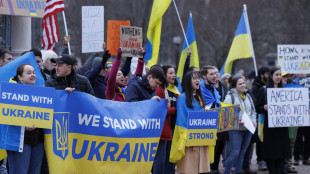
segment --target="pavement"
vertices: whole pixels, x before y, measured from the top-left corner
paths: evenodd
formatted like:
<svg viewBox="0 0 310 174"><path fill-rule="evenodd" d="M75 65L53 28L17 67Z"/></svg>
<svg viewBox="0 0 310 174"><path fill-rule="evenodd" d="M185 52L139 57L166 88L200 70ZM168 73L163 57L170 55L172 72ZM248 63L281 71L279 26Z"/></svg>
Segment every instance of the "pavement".
<svg viewBox="0 0 310 174"><path fill-rule="evenodd" d="M300 161L299 165L296 165L294 166L298 173L299 174L310 174L310 165L304 165L303 166L302 161ZM258 171L259 172L256 173L258 174L269 174L269 172L267 171L259 171L258 170L258 167L256 160L256 156L255 147L254 149L253 156L251 162L251 170L255 171ZM222 162L222 158L219 166L219 171L220 173L224 173L225 167L224 169Z"/></svg>
<svg viewBox="0 0 310 174"><path fill-rule="evenodd" d="M310 174L310 165L302 165L302 162L299 162L301 163L297 166L294 166L295 168L298 172L298 174ZM256 160L252 160L255 158L252 158L251 167L252 170L257 171L258 169L258 167L256 163ZM224 168L221 162L219 169L220 173L224 173ZM257 174L267 174L270 172L266 171L258 171Z"/></svg>

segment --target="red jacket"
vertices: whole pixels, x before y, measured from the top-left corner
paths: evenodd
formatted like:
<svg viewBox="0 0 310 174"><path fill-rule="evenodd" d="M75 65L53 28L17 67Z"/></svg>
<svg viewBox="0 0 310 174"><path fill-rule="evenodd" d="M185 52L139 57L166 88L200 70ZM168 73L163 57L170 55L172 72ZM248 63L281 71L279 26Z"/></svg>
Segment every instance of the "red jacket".
<svg viewBox="0 0 310 174"><path fill-rule="evenodd" d="M161 135L160 140L167 140L172 141L172 132L171 128L170 119L172 117L176 117L176 107L170 107L167 112L166 118L165 121ZM165 99L165 88L161 87L159 87L156 89L156 93L160 98ZM176 94L176 98L178 98L178 96L180 95Z"/></svg>
<svg viewBox="0 0 310 174"><path fill-rule="evenodd" d="M117 92L115 88L116 88L116 78L121 62L120 57L118 58L116 58L113 64L110 72L109 75L107 83L106 92L105 90L106 99L111 100L124 102L125 100L124 95L121 89ZM144 61L138 60L138 63L137 68L135 74L139 74L142 75L143 69Z"/></svg>

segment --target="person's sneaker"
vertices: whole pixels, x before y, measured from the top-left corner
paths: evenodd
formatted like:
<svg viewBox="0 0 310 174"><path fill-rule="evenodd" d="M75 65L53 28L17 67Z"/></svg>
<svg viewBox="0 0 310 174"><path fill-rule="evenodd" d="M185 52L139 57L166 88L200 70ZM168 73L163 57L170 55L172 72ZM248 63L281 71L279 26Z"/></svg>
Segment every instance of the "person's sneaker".
<svg viewBox="0 0 310 174"><path fill-rule="evenodd" d="M294 161L293 165L299 165L300 160L296 159L294 159Z"/></svg>
<svg viewBox="0 0 310 174"><path fill-rule="evenodd" d="M267 169L266 162L264 161L259 161L258 164L258 170L261 171L266 171Z"/></svg>
<svg viewBox="0 0 310 174"><path fill-rule="evenodd" d="M297 170L296 170L292 167L287 167L286 169L287 173L298 173Z"/></svg>
<svg viewBox="0 0 310 174"><path fill-rule="evenodd" d="M303 162L304 165L310 165L310 160L308 159L304 159Z"/></svg>

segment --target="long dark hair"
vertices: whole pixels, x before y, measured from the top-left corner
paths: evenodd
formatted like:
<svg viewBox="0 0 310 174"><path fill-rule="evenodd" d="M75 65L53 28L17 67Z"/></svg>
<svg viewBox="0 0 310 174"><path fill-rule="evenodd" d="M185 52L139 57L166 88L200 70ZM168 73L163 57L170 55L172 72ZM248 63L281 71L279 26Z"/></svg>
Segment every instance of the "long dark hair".
<svg viewBox="0 0 310 174"><path fill-rule="evenodd" d="M162 68L164 72L165 76L165 80L163 81L161 86L165 88L166 86L167 88L168 84L166 80L167 73L169 68L173 68L175 71L175 68L170 65L163 65ZM177 86L178 86L178 82L175 78L174 85ZM176 74L176 71L175 72Z"/></svg>
<svg viewBox="0 0 310 174"><path fill-rule="evenodd" d="M280 68L274 67L270 70L270 71L269 75L267 79L266 87L269 88L274 88L274 82L272 78L272 77L276 71L280 70L281 72ZM282 81L282 79L278 85L279 88L283 87Z"/></svg>
<svg viewBox="0 0 310 174"><path fill-rule="evenodd" d="M186 104L189 108L193 108L192 102L194 97L193 93L192 82L192 78L194 75L198 75L196 76L199 77L199 73L197 72L189 72L185 74L182 81L182 92L185 93L186 97ZM196 92L196 94L199 98L202 101L200 102L204 105L202 107L206 106L205 105L205 102L201 92L200 87ZM199 101L198 104L200 104Z"/></svg>

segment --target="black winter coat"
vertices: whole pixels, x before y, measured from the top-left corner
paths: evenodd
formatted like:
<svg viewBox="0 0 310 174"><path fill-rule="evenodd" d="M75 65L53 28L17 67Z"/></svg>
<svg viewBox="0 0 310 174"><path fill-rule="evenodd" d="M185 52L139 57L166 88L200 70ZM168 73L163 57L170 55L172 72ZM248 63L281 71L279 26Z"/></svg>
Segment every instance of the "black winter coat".
<svg viewBox="0 0 310 174"><path fill-rule="evenodd" d="M77 91L85 92L89 94L94 95L94 92L92 87L88 79L84 76L77 74L73 69L70 75L63 77L57 77L55 70L53 70L51 74L51 77L45 82L45 86L48 87L53 87L57 89L55 90L63 90L68 87L75 88L76 92Z"/></svg>
<svg viewBox="0 0 310 174"><path fill-rule="evenodd" d="M263 158L266 160L277 160L287 158L290 156L290 143L289 139L288 128L287 127L275 128L268 128L268 112L264 110L264 106L266 103L266 99L265 98L267 97L265 93L264 87L260 87L256 104L256 110L258 114L265 114L265 118L263 132L264 136L263 143Z"/></svg>

